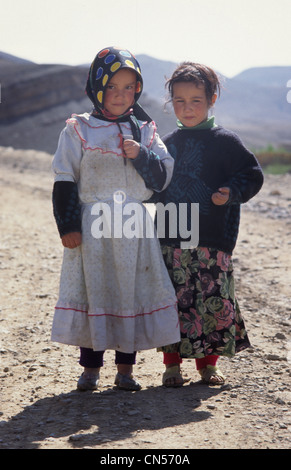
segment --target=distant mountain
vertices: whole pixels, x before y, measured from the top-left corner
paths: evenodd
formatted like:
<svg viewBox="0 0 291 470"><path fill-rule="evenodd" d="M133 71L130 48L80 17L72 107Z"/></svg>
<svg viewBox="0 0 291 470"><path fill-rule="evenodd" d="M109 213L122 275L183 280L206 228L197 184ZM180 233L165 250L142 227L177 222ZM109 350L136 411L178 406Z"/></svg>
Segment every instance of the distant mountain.
<svg viewBox="0 0 291 470"><path fill-rule="evenodd" d="M239 133L247 144L254 147L263 147L269 144L291 148L291 104L287 102L287 82L291 77L291 67L262 67L249 69L230 79L226 79L224 85L220 99L215 107L215 114L222 124L231 128Z"/></svg>
<svg viewBox="0 0 291 470"><path fill-rule="evenodd" d="M7 64L12 63L34 63L25 59L20 58L10 54L5 53L0 51L0 63L1 67L6 61Z"/></svg>
<svg viewBox="0 0 291 470"><path fill-rule="evenodd" d="M291 66L274 66L270 67L260 67L252 68L248 69L233 77L233 79L246 82L255 84L260 86L277 87L286 86L287 82L291 79Z"/></svg>
<svg viewBox="0 0 291 470"><path fill-rule="evenodd" d="M177 65L177 63L166 61L159 60L146 55L137 55L136 57L140 64L142 72L144 84L144 89L146 93L150 96L160 100L164 100L167 94L166 92L165 85L166 79L170 78Z"/></svg>
<svg viewBox="0 0 291 470"><path fill-rule="evenodd" d="M89 66L74 66L49 64L37 64L0 52L0 71L1 93L0 120L0 145L18 148L42 150L52 153L56 150L59 133L65 124L65 120L73 113L90 112L92 106L84 91ZM291 77L291 67L264 67L249 69L232 78L222 77L222 93L215 106L214 112L217 122L233 130L239 134L247 146L259 148L269 144L291 146L291 104L287 102L287 82ZM144 55L138 55L144 81L144 90L140 102L157 123L160 135L164 135L175 127L176 119L169 103L164 110L166 97L165 80L170 77L177 64L173 62L163 61Z"/></svg>

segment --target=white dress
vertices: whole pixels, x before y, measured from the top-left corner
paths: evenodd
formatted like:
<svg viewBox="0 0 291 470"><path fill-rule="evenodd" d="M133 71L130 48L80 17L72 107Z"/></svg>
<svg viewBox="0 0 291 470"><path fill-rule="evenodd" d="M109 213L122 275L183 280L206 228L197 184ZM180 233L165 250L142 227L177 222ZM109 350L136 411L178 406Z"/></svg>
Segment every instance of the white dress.
<svg viewBox="0 0 291 470"><path fill-rule="evenodd" d="M62 132L53 162L55 181L69 181L77 183L82 210L82 244L74 249L65 248L61 273L59 297L56 305L52 329L52 341L89 348L98 351L110 349L128 353L139 350L155 348L180 341L180 335L175 292L163 261L159 242L150 224L146 209L142 202L148 199L152 194L130 160L125 161L122 155L120 131L115 123L99 120L86 113L82 115L73 115ZM168 185L172 172L173 160L157 134L155 124L139 122L141 129L141 143L158 155L167 168L167 180L164 186ZM120 123L123 135L131 135L129 123Z"/></svg>

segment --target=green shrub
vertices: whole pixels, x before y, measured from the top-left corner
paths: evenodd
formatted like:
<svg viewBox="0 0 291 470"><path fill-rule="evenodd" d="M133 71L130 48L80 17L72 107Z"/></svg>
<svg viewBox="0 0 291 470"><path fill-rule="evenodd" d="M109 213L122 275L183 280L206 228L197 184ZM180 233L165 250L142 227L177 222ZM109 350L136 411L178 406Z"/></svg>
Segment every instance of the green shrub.
<svg viewBox="0 0 291 470"><path fill-rule="evenodd" d="M256 150L254 152L265 173L280 174L287 173L285 172L291 171L291 152L286 150L283 148L275 149L273 146L269 145L266 149Z"/></svg>

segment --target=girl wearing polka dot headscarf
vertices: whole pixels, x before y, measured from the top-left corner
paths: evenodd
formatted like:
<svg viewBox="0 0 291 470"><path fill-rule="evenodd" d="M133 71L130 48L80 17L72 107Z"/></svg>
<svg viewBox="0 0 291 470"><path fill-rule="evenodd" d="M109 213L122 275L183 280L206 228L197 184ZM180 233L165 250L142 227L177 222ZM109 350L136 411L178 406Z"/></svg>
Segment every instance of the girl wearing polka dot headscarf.
<svg viewBox="0 0 291 470"><path fill-rule="evenodd" d="M108 349L115 350L115 361L117 368L115 383L118 388L136 390L142 388L131 375L137 350L150 349L177 342L180 338L176 305L176 296L162 258L159 243L154 232L149 236L144 230L141 235L134 232L147 219L147 212L142 202L168 186L173 170L173 160L157 134L155 124L137 103L142 91L143 83L140 67L137 61L128 50L109 46L98 53L90 68L86 88L87 94L94 106L92 113L72 115L61 134L53 162L55 178L53 193L53 208L58 229L64 248L59 297L56 305L51 340L80 347L80 365L85 368L78 382L79 390L94 389L98 386L99 372L103 364L103 352Z"/></svg>
<svg viewBox="0 0 291 470"><path fill-rule="evenodd" d="M86 88L86 92L94 106L94 113L115 120L123 116L109 115L104 106L104 100L106 88L113 76L119 71L123 69L133 70L136 75L136 87L133 104L137 102L142 92L143 82L140 67L138 62L128 50L123 50L112 47L101 50L96 56L90 67ZM134 111L129 109L126 111L128 115ZM148 116L145 113L145 116L148 120Z"/></svg>

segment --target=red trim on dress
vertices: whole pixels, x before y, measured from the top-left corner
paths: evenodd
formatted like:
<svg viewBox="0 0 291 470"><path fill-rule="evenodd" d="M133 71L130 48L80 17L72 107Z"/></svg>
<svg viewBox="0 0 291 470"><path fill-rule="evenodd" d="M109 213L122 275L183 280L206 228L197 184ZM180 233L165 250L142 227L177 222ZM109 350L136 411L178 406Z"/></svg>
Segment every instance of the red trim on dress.
<svg viewBox="0 0 291 470"><path fill-rule="evenodd" d="M78 120L74 117L76 116L86 125L92 129L108 128L116 123L112 122L111 124L111 122L106 125L102 125L94 126L90 125L86 120L79 115L75 114L72 114L71 118L69 118L66 122L66 123L70 123L73 125L74 129L81 141L84 149L87 150L92 150L90 151L98 150L103 154L110 153L119 156L123 156L123 153L118 153L111 151L113 150L108 151L104 151L102 148L98 147L93 148L85 146L86 140L81 136L76 127L76 125L79 125ZM156 122L152 121L153 127L153 135L150 141L149 145L146 145L147 148L150 148L154 140L156 133L157 128L155 123ZM143 122L141 126L141 130L147 123L147 122ZM129 130L131 130L130 126L124 126Z"/></svg>
<svg viewBox="0 0 291 470"><path fill-rule="evenodd" d="M106 316L122 318L133 318L145 315L150 315L161 310L164 310L168 308L173 307L173 304L150 311L152 312L145 312L134 315L120 315L107 313L97 314L91 314L87 311L85 310L81 310L73 308L67 307L68 308L62 307L55 307L55 310L63 310L67 311L68 310L72 310L76 312L85 313L87 313L89 317L90 316L98 316L98 317L102 316Z"/></svg>

